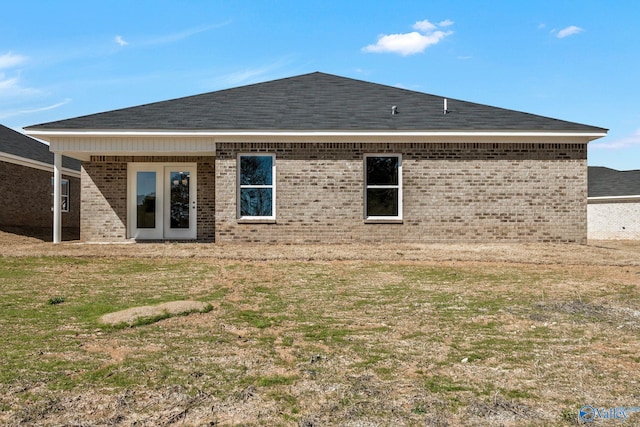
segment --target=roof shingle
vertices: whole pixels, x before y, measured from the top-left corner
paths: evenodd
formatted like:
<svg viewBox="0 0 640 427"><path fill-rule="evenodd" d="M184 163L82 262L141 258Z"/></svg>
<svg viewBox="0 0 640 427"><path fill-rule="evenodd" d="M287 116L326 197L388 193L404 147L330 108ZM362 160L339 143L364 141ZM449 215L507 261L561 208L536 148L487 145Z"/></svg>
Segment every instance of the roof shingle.
<svg viewBox="0 0 640 427"><path fill-rule="evenodd" d="M396 131L461 131L482 130L606 132L606 129L505 109L448 98L448 114L443 113L444 97L322 73L316 72L303 75L111 111L31 126L27 130L77 130L81 129L118 130L277 130ZM392 106L397 106L398 115L391 115Z"/></svg>
<svg viewBox="0 0 640 427"><path fill-rule="evenodd" d="M50 151L48 146L32 138L22 134L5 126L0 125L0 151L12 155L53 165L54 161L54 154ZM63 167L74 170L80 171L80 161L63 155L62 162Z"/></svg>
<svg viewBox="0 0 640 427"><path fill-rule="evenodd" d="M588 167L588 197L608 197L631 196L636 196L640 195L640 170L621 171L604 167Z"/></svg>

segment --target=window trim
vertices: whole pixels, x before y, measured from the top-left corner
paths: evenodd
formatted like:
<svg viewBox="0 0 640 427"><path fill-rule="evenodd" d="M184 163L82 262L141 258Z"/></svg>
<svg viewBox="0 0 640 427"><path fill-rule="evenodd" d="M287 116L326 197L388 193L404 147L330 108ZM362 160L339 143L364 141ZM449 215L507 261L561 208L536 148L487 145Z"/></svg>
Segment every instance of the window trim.
<svg viewBox="0 0 640 427"><path fill-rule="evenodd" d="M398 153L368 153L364 154L363 163L364 187L364 199L363 213L365 223L403 223L403 208L402 161L402 155ZM398 183L394 185L369 185L367 181L367 159L374 157L396 157L398 160L398 167L397 171L398 175ZM390 189L398 189L398 216L382 216L368 215L368 202L367 193L369 188Z"/></svg>
<svg viewBox="0 0 640 427"><path fill-rule="evenodd" d="M276 223L276 153L250 152L248 153L238 153L236 163L236 216L238 223ZM241 185L241 161L242 157L271 157L272 159L271 171L272 183L269 185ZM268 216L243 216L241 212L241 190L250 188L265 189L272 189L272 215Z"/></svg>
<svg viewBox="0 0 640 427"><path fill-rule="evenodd" d="M60 198L61 202L61 212L66 213L70 211L70 179L61 178L60 182L61 188L61 194ZM54 195L53 188L55 184L53 176L51 179L52 194L51 192L52 200L55 196ZM51 209L53 212L53 205Z"/></svg>

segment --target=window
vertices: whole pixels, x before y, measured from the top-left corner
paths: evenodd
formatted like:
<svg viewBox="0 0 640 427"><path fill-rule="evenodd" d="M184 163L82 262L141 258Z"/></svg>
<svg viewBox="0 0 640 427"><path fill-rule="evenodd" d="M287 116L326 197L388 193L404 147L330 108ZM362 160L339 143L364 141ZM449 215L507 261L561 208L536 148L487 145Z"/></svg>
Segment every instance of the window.
<svg viewBox="0 0 640 427"><path fill-rule="evenodd" d="M400 155L392 155L382 154L380 155L365 155L365 219L376 221L395 221L402 220L402 164Z"/></svg>
<svg viewBox="0 0 640 427"><path fill-rule="evenodd" d="M276 190L274 182L275 178L275 155L269 154L242 154L238 156L238 199L237 210L239 219L268 220L275 220L275 202Z"/></svg>
<svg viewBox="0 0 640 427"><path fill-rule="evenodd" d="M69 212L69 192L70 187L68 179L61 179L61 212ZM54 194L53 190L54 186L54 178L51 178L52 193L52 199L53 201ZM53 207L50 209L53 210Z"/></svg>

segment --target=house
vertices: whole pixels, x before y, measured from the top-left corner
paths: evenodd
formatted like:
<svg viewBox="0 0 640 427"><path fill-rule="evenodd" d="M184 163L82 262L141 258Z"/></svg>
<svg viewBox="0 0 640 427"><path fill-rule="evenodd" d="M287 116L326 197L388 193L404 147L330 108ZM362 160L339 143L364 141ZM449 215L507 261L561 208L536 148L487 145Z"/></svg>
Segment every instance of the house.
<svg viewBox="0 0 640 427"><path fill-rule="evenodd" d="M0 206L0 229L9 230L22 234L31 234L52 237L52 219L53 187L52 182L54 167L54 155L45 144L0 124L0 192L3 202ZM63 156L62 161L61 191L61 224L64 229L64 239L75 239L79 238L80 216L80 161Z"/></svg>
<svg viewBox="0 0 640 427"><path fill-rule="evenodd" d="M640 239L640 170L621 171L603 167L588 167L588 239Z"/></svg>
<svg viewBox="0 0 640 427"><path fill-rule="evenodd" d="M27 134L49 141L53 152L82 160L81 238L88 241L157 240L169 239L226 242L460 242L517 241L585 242L587 237L587 142L606 135L605 129L322 73L308 74L187 97L26 127Z"/></svg>

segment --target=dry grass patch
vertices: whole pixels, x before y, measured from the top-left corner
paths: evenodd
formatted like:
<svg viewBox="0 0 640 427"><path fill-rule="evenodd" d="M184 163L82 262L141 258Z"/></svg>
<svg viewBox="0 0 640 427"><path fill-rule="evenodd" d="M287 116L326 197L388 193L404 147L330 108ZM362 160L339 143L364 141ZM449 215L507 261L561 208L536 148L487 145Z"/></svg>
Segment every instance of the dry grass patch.
<svg viewBox="0 0 640 427"><path fill-rule="evenodd" d="M326 247L329 259L304 260L292 248L284 258L265 260L265 246L250 260L247 248L232 248L228 253L244 254L242 259L204 255L191 258L167 253L174 245L150 245L151 256L142 244L135 249L141 255L41 256L0 257L0 329L0 347L6 349L0 372L0 425L123 425L318 426L345 425L518 426L575 425L579 408L586 403L601 407L638 405L640 309L640 249L632 261L626 246L623 257L601 258L591 266L594 251L617 253L618 249L571 246L571 260L585 259L577 263L559 263L567 250L532 253L527 264L524 248L514 247L509 261L492 258L469 260L479 255L475 248L436 249L438 261L428 249L384 248L387 258L372 259L350 247ZM209 312L173 317L134 328L114 328L101 325L100 316L135 306L154 306L186 298L214 307ZM65 301L49 305L48 299L59 296ZM299 251L309 256L314 250L303 246ZM506 245L499 252L510 253Z"/></svg>

